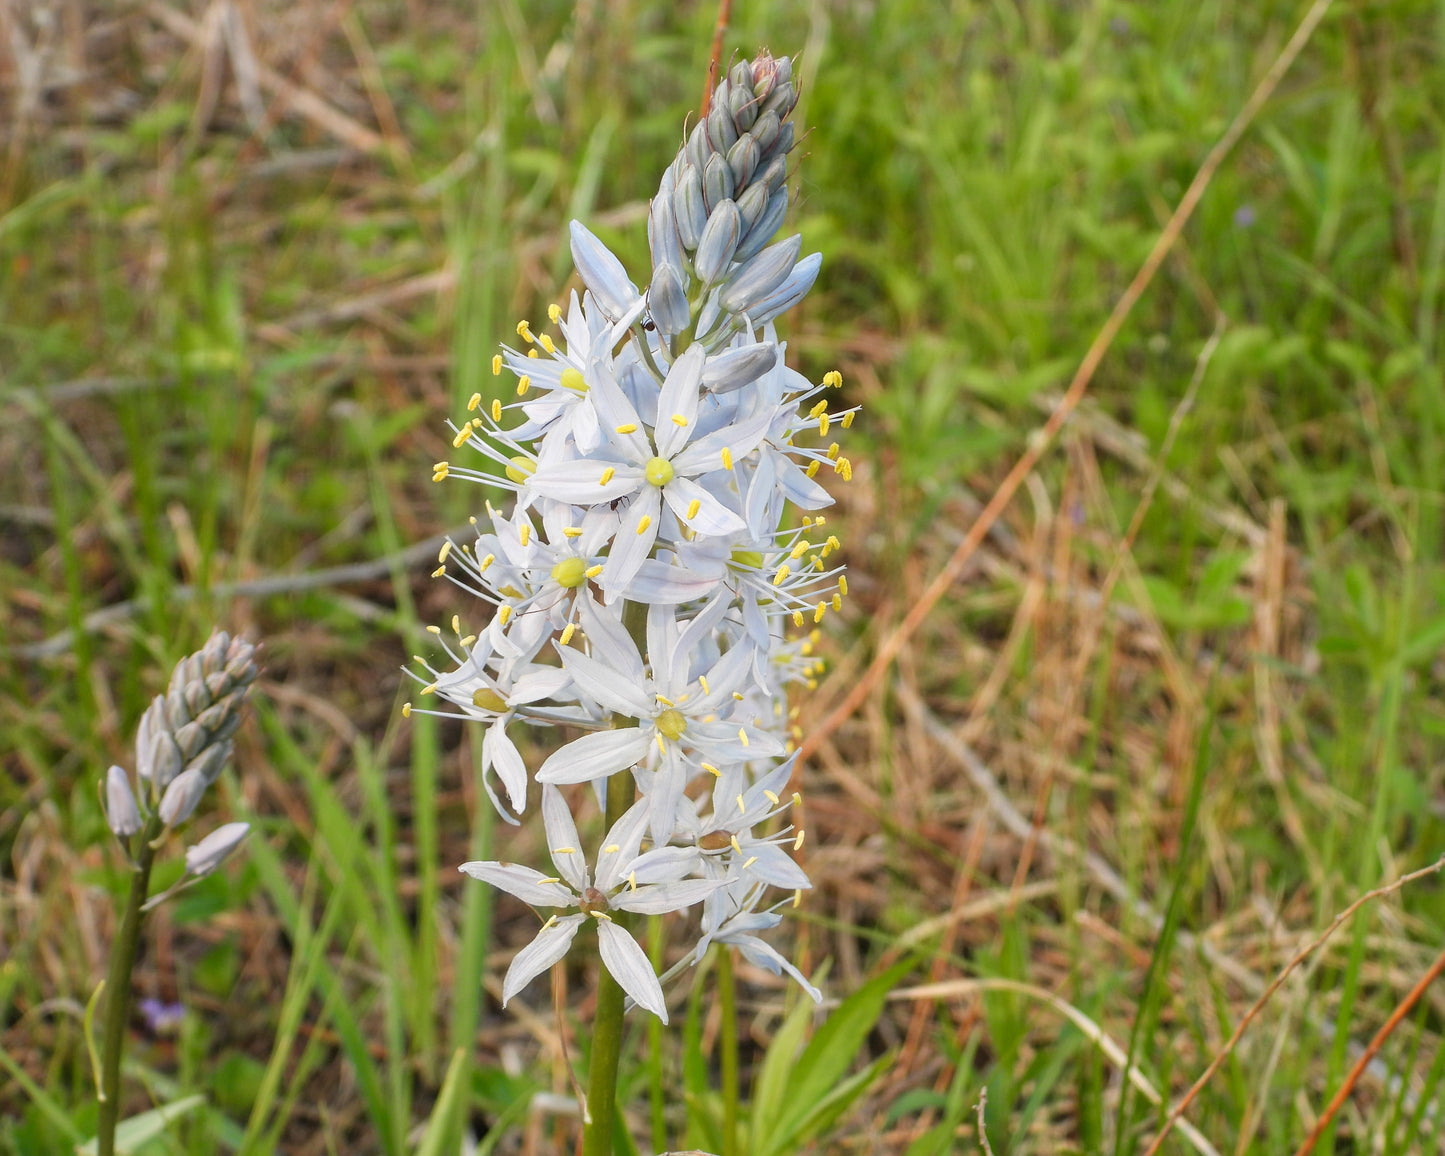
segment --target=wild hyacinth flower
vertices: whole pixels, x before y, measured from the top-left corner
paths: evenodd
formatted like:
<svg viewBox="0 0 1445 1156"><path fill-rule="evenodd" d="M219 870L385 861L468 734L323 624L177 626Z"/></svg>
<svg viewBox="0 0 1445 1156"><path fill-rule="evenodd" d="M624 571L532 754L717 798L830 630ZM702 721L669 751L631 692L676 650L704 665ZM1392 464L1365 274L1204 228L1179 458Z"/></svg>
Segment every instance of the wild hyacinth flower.
<svg viewBox="0 0 1445 1156"><path fill-rule="evenodd" d="M185 872L176 886L155 896L149 895L151 870L169 832L186 822L234 754L232 738L241 724L241 707L258 674L253 644L218 630L202 648L177 664L165 694L156 697L141 719L136 738L136 784L120 766L111 766L100 786L109 828L125 850L132 879L105 980L92 999L105 995L102 1044L96 1076L99 1102L97 1149L101 1156L113 1154L119 1114L120 1067L130 1008L132 975L144 914L180 888L212 872L245 839L250 826L242 821L224 824L184 851Z"/></svg>
<svg viewBox="0 0 1445 1156"><path fill-rule="evenodd" d="M817 475L852 476L834 435L855 413L831 408L836 371L815 384L789 367L773 321L807 295L821 265L796 236L774 241L788 207L787 158L794 143L792 61L765 55L732 67L660 182L647 219L652 270L638 279L580 221L570 224L571 254L586 291L548 310L554 333L523 320L491 368L510 383L487 405L475 394L452 442L465 458L435 463L432 478L477 480L514 494L511 510L488 510L474 540L445 543L435 572L478 598L481 610L454 616L440 668L420 658L422 693L485 725L483 779L492 802L509 822L525 811L532 779L540 783L551 871L497 861L467 862L460 870L549 912L537 937L512 960L503 984L504 1003L566 954L584 928L594 924L603 964L594 1027L584 1156L608 1152L623 994L666 1021L662 986L626 925L628 914L700 909L701 940L683 955L692 963L715 941L821 997L798 969L758 936L782 920L766 894L799 897L810 881L794 857L804 833L787 825L795 727L786 704L787 687L816 676L809 631L847 593L821 509L832 503ZM604 804L607 832L589 865L559 787L586 783ZM530 774L507 730L516 721L580 730Z"/></svg>
<svg viewBox="0 0 1445 1156"><path fill-rule="evenodd" d="M552 917L507 971L504 1001L564 955L590 916L598 926L604 964L634 1001L666 1019L656 976L609 910L661 912L703 906L703 940L733 943L754 963L793 975L815 999L818 991L756 935L782 919L757 905L768 890L799 893L811 884L791 853L803 840L785 821L791 735L785 688L816 673L806 639L789 639L839 607L847 587L829 560L840 545L812 512L833 501L816 479L825 469L847 480L852 470L831 435L855 415L829 406L836 372L815 384L789 367L773 322L812 288L821 258L803 255L800 236L773 241L788 206L787 167L796 98L790 60L765 56L733 66L661 181L648 216L651 275L634 281L620 260L579 221L570 227L572 254L586 291L548 312L556 337L523 321L515 328L521 343L492 360L516 385L485 407L477 395L453 442L478 460L436 463L434 480L457 477L499 484L517 496L510 513L487 509L490 526L470 542L444 546L436 572L481 599L485 621L470 635L454 617L449 669L425 666L424 689L488 726L482 759L504 784L507 807L487 788L503 817L524 812L531 778L540 783L554 874L502 862L468 862L461 870L542 908L577 910ZM609 809L610 832L589 875L558 786L588 783L605 799L620 780L622 805ZM582 728L529 775L505 729L514 721Z"/></svg>

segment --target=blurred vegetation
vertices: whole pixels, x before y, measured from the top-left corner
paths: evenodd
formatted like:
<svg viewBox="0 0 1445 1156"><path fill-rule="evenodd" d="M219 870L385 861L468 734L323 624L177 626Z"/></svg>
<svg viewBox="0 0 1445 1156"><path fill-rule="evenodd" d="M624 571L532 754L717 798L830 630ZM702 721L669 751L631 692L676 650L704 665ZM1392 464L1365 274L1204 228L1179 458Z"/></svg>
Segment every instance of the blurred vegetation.
<svg viewBox="0 0 1445 1156"><path fill-rule="evenodd" d="M246 855L156 919L140 990L189 1009L170 1035L136 1022L133 1111L202 1091L208 1098L146 1152L452 1152L464 1125L496 1152L569 1151L568 1083L542 984L528 1013L496 1008L497 976L531 916L463 884L453 867L492 848L523 860L536 833L494 832L477 788L478 734L399 714L426 623L479 613L427 578L429 539L481 509L476 489L428 482L466 397L490 394L496 345L567 290L566 221L581 216L635 269L645 262L645 204L701 95L716 8L698 3L317 0L40 1L0 8L0 911L0 1153L55 1153L91 1131L94 1112L79 1013L101 975L120 872L94 789L174 663L219 624L264 643L266 694L225 785L226 813L258 824ZM1445 277L1445 9L1419 0L1339 1L1211 187L1165 269L1125 326L1065 436L881 689L806 771L814 894L797 921L797 950L841 998L901 956L945 989L844 1016L865 1082L841 1132L810 1134L777 1104L802 1027L777 987L747 983L753 1075L806 1151L974 1151L973 1103L986 1085L994 1152L1141 1152L1164 1117L1052 995L1118 1044L1168 1101L1190 1086L1266 982L1349 901L1445 852L1445 386L1440 318ZM835 701L937 571L1060 391L1198 166L1303 15L1296 2L735 3L724 52L803 53L794 229L825 256L818 291L789 319L790 360L815 378L836 366L865 415L851 431L856 474L832 521L849 547L852 597L818 704ZM1364 909L1275 999L1188 1114L1220 1152L1292 1151L1368 1039L1429 965L1445 932L1445 893L1432 877ZM1318 1151L1438 1152L1445 995L1432 990L1393 1037ZM685 1077L674 1032L639 1038L633 1130L676 1145L708 1137L706 984L692 993ZM963 761L964 739L1034 833L1012 829ZM647 1115L648 1083L667 1082L661 1124ZM586 1060L585 1008L569 1059ZM1176 1130L1165 1152L1198 1150Z"/></svg>

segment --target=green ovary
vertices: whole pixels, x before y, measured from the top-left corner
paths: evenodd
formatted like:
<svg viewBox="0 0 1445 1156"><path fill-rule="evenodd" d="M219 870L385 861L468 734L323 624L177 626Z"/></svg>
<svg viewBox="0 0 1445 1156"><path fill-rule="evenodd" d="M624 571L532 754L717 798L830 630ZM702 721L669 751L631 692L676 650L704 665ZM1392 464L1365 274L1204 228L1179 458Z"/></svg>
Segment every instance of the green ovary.
<svg viewBox="0 0 1445 1156"><path fill-rule="evenodd" d="M683 735L686 729L687 718L679 711L675 709L666 709L657 716L655 723L658 732L666 738L675 741Z"/></svg>
<svg viewBox="0 0 1445 1156"><path fill-rule="evenodd" d="M732 553L730 561L740 568L756 570L761 568L763 561L763 554L759 551L736 550Z"/></svg>
<svg viewBox="0 0 1445 1156"><path fill-rule="evenodd" d="M586 581L586 565L582 558L570 557L556 564L551 571L551 578L563 588L574 589L583 585Z"/></svg>
<svg viewBox="0 0 1445 1156"><path fill-rule="evenodd" d="M671 481L675 475L675 470L669 461L660 457L653 457L645 464L645 476L648 482L654 486L661 488Z"/></svg>
<svg viewBox="0 0 1445 1156"><path fill-rule="evenodd" d="M580 394L588 392L588 385L580 371L572 367L568 367L561 372L560 383L563 387Z"/></svg>

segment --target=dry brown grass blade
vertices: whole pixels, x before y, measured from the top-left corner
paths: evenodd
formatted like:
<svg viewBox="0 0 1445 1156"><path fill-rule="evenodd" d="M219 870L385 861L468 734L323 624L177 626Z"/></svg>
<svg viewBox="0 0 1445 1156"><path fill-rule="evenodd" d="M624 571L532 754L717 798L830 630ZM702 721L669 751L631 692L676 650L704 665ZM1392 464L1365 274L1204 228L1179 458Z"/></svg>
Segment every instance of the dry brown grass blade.
<svg viewBox="0 0 1445 1156"><path fill-rule="evenodd" d="M383 137L332 106L310 91L294 83L260 61L255 63L255 77L259 84L300 115L351 147L366 153L386 152L387 144ZM156 0L146 6L153 18L173 34L195 45L204 47L209 39L207 31L184 14Z"/></svg>
<svg viewBox="0 0 1445 1156"><path fill-rule="evenodd" d="M1445 970L1445 951L1442 951L1431 966L1396 1008L1365 1049L1316 1123L1310 1134L1296 1151L1295 1156L1308 1156L1355 1086L1384 1042L1409 1013L1428 988Z"/></svg>
<svg viewBox="0 0 1445 1156"><path fill-rule="evenodd" d="M731 0L720 0L717 19L715 23L703 95L700 104L700 117L705 119L709 112L712 95L717 83L717 77L725 33L730 21Z"/></svg>
<svg viewBox="0 0 1445 1156"><path fill-rule="evenodd" d="M1445 866L1445 856L1434 863L1360 896L1335 917L1321 934L1297 953L1280 972L1245 1014L1224 1046L1171 1111L1160 1131L1145 1151L1144 1156L1155 1156L1172 1129L1181 1121L1182 1114L1234 1049L1249 1026L1292 973L1362 907L1424 877L1440 872ZM1366 1069L1384 1037L1380 1035L1367 1046L1341 1091L1346 1092ZM1414 998L1407 997L1411 1007L1427 985L1429 976L1411 994ZM1436 976L1445 957L1431 970Z"/></svg>
<svg viewBox="0 0 1445 1156"><path fill-rule="evenodd" d="M1061 401L1042 427L1030 437L1028 447L1011 469L955 551L896 630L884 640L874 661L836 707L816 726L799 747L799 765L815 752L819 743L849 718L872 692L907 641L961 574L979 545L1080 402L1105 355L1182 232L1222 162L1243 135L1286 74L1331 5L1332 0L1315 0L1252 94L1204 160L1146 258L1086 352Z"/></svg>

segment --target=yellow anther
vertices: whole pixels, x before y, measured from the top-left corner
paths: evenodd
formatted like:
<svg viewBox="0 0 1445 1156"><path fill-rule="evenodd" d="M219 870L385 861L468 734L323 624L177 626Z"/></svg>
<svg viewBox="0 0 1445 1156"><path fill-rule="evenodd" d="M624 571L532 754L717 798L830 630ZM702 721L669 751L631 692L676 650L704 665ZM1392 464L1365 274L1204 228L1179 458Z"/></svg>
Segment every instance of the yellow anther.
<svg viewBox="0 0 1445 1156"><path fill-rule="evenodd" d="M512 615L512 606L504 604L500 606L497 614L498 620L504 627Z"/></svg>
<svg viewBox="0 0 1445 1156"><path fill-rule="evenodd" d="M468 441L472 433L472 427L470 422L463 424L458 430L453 440L452 444L454 448L459 448Z"/></svg>
<svg viewBox="0 0 1445 1156"><path fill-rule="evenodd" d="M827 602L821 602L817 604L814 615L814 623L820 623L824 616L827 606Z"/></svg>
<svg viewBox="0 0 1445 1156"><path fill-rule="evenodd" d="M817 418L826 413L828 404L826 400L819 400L809 411L809 418Z"/></svg>
<svg viewBox="0 0 1445 1156"><path fill-rule="evenodd" d="M702 768L711 774L716 777L720 777L720 770L715 766L706 762L701 763Z"/></svg>
<svg viewBox="0 0 1445 1156"><path fill-rule="evenodd" d="M547 931L557 922L558 918L557 914L552 914L544 924L540 931Z"/></svg>
<svg viewBox="0 0 1445 1156"><path fill-rule="evenodd" d="M449 464L446 462L439 462L434 465L433 470L433 481L438 482L446 478L449 472Z"/></svg>
<svg viewBox="0 0 1445 1156"><path fill-rule="evenodd" d="M827 521L826 516L819 515L816 518L813 524L820 527L826 525Z"/></svg>
<svg viewBox="0 0 1445 1156"><path fill-rule="evenodd" d="M480 393L473 393L470 398L467 405L468 412L475 411L480 404L482 399Z"/></svg>
<svg viewBox="0 0 1445 1156"><path fill-rule="evenodd" d="M805 838L805 830L800 828L797 833L793 842L793 849L796 851L802 848Z"/></svg>
<svg viewBox="0 0 1445 1156"><path fill-rule="evenodd" d="M444 564L439 566L431 572L431 577L436 578L442 576L446 573L446 568Z"/></svg>
<svg viewBox="0 0 1445 1156"><path fill-rule="evenodd" d="M846 458L840 458L835 466L836 472L846 481L851 481L852 475L852 469L851 462Z"/></svg>
<svg viewBox="0 0 1445 1156"><path fill-rule="evenodd" d="M522 396L526 394L531 384L531 378L526 375L520 375L516 391L518 396Z"/></svg>
<svg viewBox="0 0 1445 1156"><path fill-rule="evenodd" d="M794 909L801 907L802 897L802 889L795 889L792 905Z"/></svg>
<svg viewBox="0 0 1445 1156"><path fill-rule="evenodd" d="M562 881L560 877L547 877L536 880L537 884L560 884Z"/></svg>
<svg viewBox="0 0 1445 1156"><path fill-rule="evenodd" d="M595 911L591 914L599 921L613 922L611 915L605 912Z"/></svg>
<svg viewBox="0 0 1445 1156"><path fill-rule="evenodd" d="M826 387L840 388L842 384L842 380L841 373L836 370L826 372L822 380L822 384Z"/></svg>
<svg viewBox="0 0 1445 1156"><path fill-rule="evenodd" d="M562 315L562 311L559 305L553 303L548 306L548 316L550 321L554 324L558 323Z"/></svg>
<svg viewBox="0 0 1445 1156"><path fill-rule="evenodd" d="M672 422L677 426L684 428L687 426L688 422L685 416L679 413L674 413L671 417Z"/></svg>
<svg viewBox="0 0 1445 1156"><path fill-rule="evenodd" d="M569 539L575 539L581 537L584 531L579 527L564 527L562 532L565 537Z"/></svg>
<svg viewBox="0 0 1445 1156"><path fill-rule="evenodd" d="M484 573L495 561L495 555L489 552L481 561L478 568L480 573Z"/></svg>
<svg viewBox="0 0 1445 1156"><path fill-rule="evenodd" d="M779 566L772 580L772 584L776 587L780 586L784 583L791 572L790 568L786 563Z"/></svg>
<svg viewBox="0 0 1445 1156"><path fill-rule="evenodd" d="M745 697L743 693L734 690L732 696L735 700L740 702L744 701Z"/></svg>
<svg viewBox="0 0 1445 1156"><path fill-rule="evenodd" d="M738 738L743 747L748 748L750 744L744 728L740 727L738 731Z"/></svg>
<svg viewBox="0 0 1445 1156"><path fill-rule="evenodd" d="M541 334L536 338L544 351L550 355L556 354L556 347L550 336L545 334Z"/></svg>
<svg viewBox="0 0 1445 1156"><path fill-rule="evenodd" d="M460 624L459 615L453 614L451 621L451 626L454 633L460 636Z"/></svg>
<svg viewBox="0 0 1445 1156"><path fill-rule="evenodd" d="M840 421L843 429L850 429L854 421L857 410L850 410L844 414Z"/></svg>
<svg viewBox="0 0 1445 1156"><path fill-rule="evenodd" d="M412 712L412 705L409 701L403 704L401 712L403 718L409 718Z"/></svg>
<svg viewBox="0 0 1445 1156"><path fill-rule="evenodd" d="M425 628L428 633L439 636L441 632L441 628L434 624L430 624Z"/></svg>
<svg viewBox="0 0 1445 1156"><path fill-rule="evenodd" d="M638 426L634 423L626 423L615 427L615 431L619 434L630 434L636 432Z"/></svg>
<svg viewBox="0 0 1445 1156"><path fill-rule="evenodd" d="M819 461L814 460L810 462L805 471L806 476L812 478L816 475L820 467Z"/></svg>
<svg viewBox="0 0 1445 1156"><path fill-rule="evenodd" d="M775 806L779 805L779 797L773 792L765 789L764 794L771 804Z"/></svg>
<svg viewBox="0 0 1445 1156"><path fill-rule="evenodd" d="M599 480L599 486L605 486L612 480L615 475L615 471L614 467L609 466L604 469Z"/></svg>
<svg viewBox="0 0 1445 1156"><path fill-rule="evenodd" d="M733 469L733 459L731 451L729 447L723 447L721 454L721 459L723 468L729 470Z"/></svg>
<svg viewBox="0 0 1445 1156"><path fill-rule="evenodd" d="M516 331L517 335L529 343L533 342L535 339L530 330L529 321L523 320L517 324Z"/></svg>
<svg viewBox="0 0 1445 1156"><path fill-rule="evenodd" d="M659 732L655 734L655 743L660 753L665 755L666 751L663 735Z"/></svg>
<svg viewBox="0 0 1445 1156"><path fill-rule="evenodd" d="M500 422L502 417L503 411L502 403L499 398L494 398L491 404L490 412L494 422Z"/></svg>
<svg viewBox="0 0 1445 1156"><path fill-rule="evenodd" d="M477 635L473 634L461 638L459 641L460 645L464 648L470 647L476 640Z"/></svg>
<svg viewBox="0 0 1445 1156"><path fill-rule="evenodd" d="M736 834L732 834L729 841L732 847L738 854L742 854L742 849ZM737 800L740 810L742 807L742 796L738 795Z"/></svg>
<svg viewBox="0 0 1445 1156"><path fill-rule="evenodd" d="M795 560L803 556L808 550L812 548L810 543L805 539L798 542L793 548L790 553L790 557Z"/></svg>
<svg viewBox="0 0 1445 1156"><path fill-rule="evenodd" d="M694 498L689 504L685 517L689 520L695 519L698 515L701 506L700 499Z"/></svg>
<svg viewBox="0 0 1445 1156"><path fill-rule="evenodd" d="M637 890L636 873L635 871L629 873L628 882L630 890L634 892Z"/></svg>
<svg viewBox="0 0 1445 1156"><path fill-rule="evenodd" d="M706 675L700 675L698 680L704 694L705 695L710 695L711 693L709 684Z"/></svg>
<svg viewBox="0 0 1445 1156"><path fill-rule="evenodd" d="M603 848L603 854L614 854L621 850L619 844L609 844Z"/></svg>
<svg viewBox="0 0 1445 1156"><path fill-rule="evenodd" d="M594 579L598 577L604 568L602 564L599 563L587 568L584 572L588 579Z"/></svg>
<svg viewBox="0 0 1445 1156"><path fill-rule="evenodd" d="M841 611L842 607L842 598L841 594L835 594L831 600L831 604L835 612Z"/></svg>
<svg viewBox="0 0 1445 1156"><path fill-rule="evenodd" d="M521 544L525 547L529 545L532 530L532 526L528 523L522 523L519 528L519 537Z"/></svg>
<svg viewBox="0 0 1445 1156"><path fill-rule="evenodd" d="M503 356L499 353L494 355L492 362L492 372L494 376L500 375L503 364Z"/></svg>
<svg viewBox="0 0 1445 1156"><path fill-rule="evenodd" d="M829 414L825 412L818 418L818 430L820 438L828 435L831 419Z"/></svg>
<svg viewBox="0 0 1445 1156"><path fill-rule="evenodd" d="M560 644L564 646L568 645L576 630L576 623L569 622L564 629L560 637Z"/></svg>
<svg viewBox="0 0 1445 1156"><path fill-rule="evenodd" d="M570 855L576 853L576 848L569 846L551 849L551 855Z"/></svg>
<svg viewBox="0 0 1445 1156"><path fill-rule="evenodd" d="M638 524L636 532L639 536L643 535L650 526L652 521L651 515L643 515Z"/></svg>
<svg viewBox="0 0 1445 1156"><path fill-rule="evenodd" d="M792 795L792 801L794 806L802 806L802 795L796 791Z"/></svg>
<svg viewBox="0 0 1445 1156"><path fill-rule="evenodd" d="M841 549L841 541L834 535L830 535L827 541L828 541L828 545L835 550Z"/></svg>
<svg viewBox="0 0 1445 1156"><path fill-rule="evenodd" d="M667 707L673 707L676 705L674 701L664 695L656 694L655 696L655 701L662 704Z"/></svg>
<svg viewBox="0 0 1445 1156"><path fill-rule="evenodd" d="M746 870L757 862L757 856L751 856L742 864L742 870Z"/></svg>
<svg viewBox="0 0 1445 1156"><path fill-rule="evenodd" d="M539 355L538 351L534 348L532 349L528 349L526 356L532 359L537 359Z"/></svg>
<svg viewBox="0 0 1445 1156"><path fill-rule="evenodd" d="M431 684L421 689L420 694L424 695L435 694L437 690L437 684Z"/></svg>
<svg viewBox="0 0 1445 1156"><path fill-rule="evenodd" d="M800 628L805 625L805 618L801 610L795 610L792 615L792 618L794 625Z"/></svg>
<svg viewBox="0 0 1445 1156"><path fill-rule="evenodd" d="M831 461L837 461L841 446L838 443L831 443L826 452L826 457Z"/></svg>

